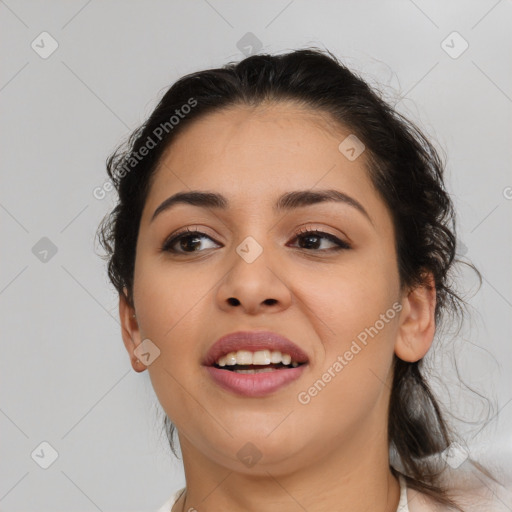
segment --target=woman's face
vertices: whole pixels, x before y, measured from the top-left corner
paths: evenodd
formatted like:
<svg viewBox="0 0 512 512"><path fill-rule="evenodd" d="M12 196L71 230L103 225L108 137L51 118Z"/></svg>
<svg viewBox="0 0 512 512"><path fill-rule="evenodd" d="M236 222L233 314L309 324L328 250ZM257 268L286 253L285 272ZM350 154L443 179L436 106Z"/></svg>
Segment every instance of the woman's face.
<svg viewBox="0 0 512 512"><path fill-rule="evenodd" d="M367 176L364 152L354 159L360 146L351 151L349 138L339 150L339 145L351 132L334 127L326 119L286 102L257 108L237 107L210 114L192 123L176 139L163 156L148 195L141 221L137 246L134 281L134 303L139 332L137 343L149 338L161 353L147 368L161 406L178 429L184 455L193 452L230 470L255 474L272 469L275 475L342 450L347 454L371 440L385 437L394 345L398 332L400 291L392 221L389 212ZM233 331L270 330L288 338L307 354L308 360L299 378L264 396L244 396L216 384L202 363L208 351L218 338ZM324 201L276 211L274 207L282 196L296 191L311 193L334 189L361 205L362 210L345 201ZM209 208L179 203L151 218L161 203L178 192L204 191L224 196L226 208ZM171 245L175 252L161 250L170 235L187 229L204 233ZM336 238L330 239L322 235L299 235L303 230L317 230ZM248 454L260 460L251 468L242 456ZM336 239L350 247L338 250ZM240 248L245 246L251 256L247 258Z"/></svg>

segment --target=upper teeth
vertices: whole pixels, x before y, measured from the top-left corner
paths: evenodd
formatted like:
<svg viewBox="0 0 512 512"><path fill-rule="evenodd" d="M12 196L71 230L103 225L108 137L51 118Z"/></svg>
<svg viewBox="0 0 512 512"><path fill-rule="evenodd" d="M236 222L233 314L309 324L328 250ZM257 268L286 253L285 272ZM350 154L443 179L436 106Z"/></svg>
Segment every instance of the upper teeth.
<svg viewBox="0 0 512 512"><path fill-rule="evenodd" d="M219 366L246 365L265 365L283 363L285 366L290 364L295 367L299 365L296 361L292 363L292 357L288 354L284 354L279 351L261 350L253 352L245 350L240 350L236 352L231 352L219 358L216 362Z"/></svg>

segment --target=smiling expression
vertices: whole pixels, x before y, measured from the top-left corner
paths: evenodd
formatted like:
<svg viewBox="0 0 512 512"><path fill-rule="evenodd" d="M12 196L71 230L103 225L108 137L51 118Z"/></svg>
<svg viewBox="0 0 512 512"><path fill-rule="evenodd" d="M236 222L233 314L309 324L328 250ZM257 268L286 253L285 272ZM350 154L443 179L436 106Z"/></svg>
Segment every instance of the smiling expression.
<svg viewBox="0 0 512 512"><path fill-rule="evenodd" d="M245 471L235 453L249 440L264 454L259 466L287 470L300 462L329 456L334 445L346 447L359 439L384 435L394 347L398 329L398 317L388 322L308 405L301 404L296 397L319 379L365 328L372 326L400 297L393 222L388 209L369 178L364 154L351 162L337 148L351 132L331 122L325 115L299 108L291 102L255 107L233 107L203 116L184 128L167 148L154 175L141 218L136 251L133 298L141 340L148 338L160 349L160 356L147 368L158 399L180 433L180 441L228 468ZM267 396L247 398L218 386L201 363L213 343L222 335L241 330L270 330L288 338L307 354L309 362L299 378ZM261 253L249 264L236 249L248 238Z"/></svg>

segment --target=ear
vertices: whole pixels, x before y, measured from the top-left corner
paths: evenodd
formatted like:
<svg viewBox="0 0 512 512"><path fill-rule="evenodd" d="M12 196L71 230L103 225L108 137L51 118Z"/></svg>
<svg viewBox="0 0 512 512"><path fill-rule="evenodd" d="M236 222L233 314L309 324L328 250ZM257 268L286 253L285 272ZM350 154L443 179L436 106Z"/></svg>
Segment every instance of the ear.
<svg viewBox="0 0 512 512"><path fill-rule="evenodd" d="M435 283L433 274L429 272L426 278L427 283L408 291L406 296L402 300L402 310L400 316L399 329L395 345L395 354L401 359L408 362L414 362L419 360L424 357L430 348L435 334L435 316L436 294Z"/></svg>
<svg viewBox="0 0 512 512"><path fill-rule="evenodd" d="M140 332L134 309L127 301L126 297L122 293L119 296L119 313L121 325L122 336L125 347L129 354L132 366L135 371L140 373L147 368L141 361L137 362L138 358L134 351L141 342ZM123 289L126 295L126 288Z"/></svg>

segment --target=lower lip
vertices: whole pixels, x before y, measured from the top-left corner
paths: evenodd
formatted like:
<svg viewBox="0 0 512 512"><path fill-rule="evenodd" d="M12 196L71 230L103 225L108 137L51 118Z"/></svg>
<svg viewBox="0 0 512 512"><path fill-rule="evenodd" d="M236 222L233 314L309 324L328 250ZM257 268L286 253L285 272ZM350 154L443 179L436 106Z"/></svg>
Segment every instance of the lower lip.
<svg viewBox="0 0 512 512"><path fill-rule="evenodd" d="M306 363L294 368L277 370L270 372L266 372L251 374L243 374L210 366L205 367L213 379L218 385L227 390L243 396L252 397L261 397L272 393L280 389L300 377L304 370Z"/></svg>

